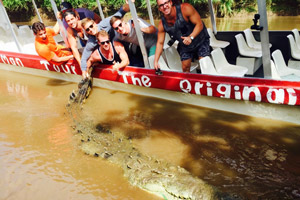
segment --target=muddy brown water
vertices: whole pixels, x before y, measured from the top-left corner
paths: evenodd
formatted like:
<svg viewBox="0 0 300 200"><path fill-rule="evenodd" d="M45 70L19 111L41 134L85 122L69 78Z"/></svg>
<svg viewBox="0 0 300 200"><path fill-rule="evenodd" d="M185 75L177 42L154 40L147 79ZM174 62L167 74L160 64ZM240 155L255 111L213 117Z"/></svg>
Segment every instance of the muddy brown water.
<svg viewBox="0 0 300 200"><path fill-rule="evenodd" d="M216 26L218 31L242 31L248 28L250 28L253 24L254 12L253 14L245 13L241 13L230 17L221 18L217 18L215 19L216 23ZM268 13L268 29L271 31L282 30L291 30L295 28L300 29L300 15L296 16L277 16L274 14ZM37 16L30 22L13 22L19 25L31 25L38 20ZM210 17L206 18L202 18L204 22L207 27L212 28ZM45 18L43 18L43 22L48 26L52 26L56 23ZM130 19L130 15L129 13L125 15L125 19ZM159 20L155 20L155 24L157 28L159 21Z"/></svg>
<svg viewBox="0 0 300 200"><path fill-rule="evenodd" d="M295 199L300 198L300 126L295 124L240 115L187 105L115 91L98 88L94 88L93 92L84 105L82 111L86 117L82 120L90 120L95 128L100 125L108 128L113 132L119 132L132 139L134 145L142 153L182 167L219 190L239 199ZM105 160L84 154L79 148L72 126L72 120L66 113L66 105L68 101L68 96L77 84L58 80L22 74L0 70L0 172L2 176L0 180L0 199L164 199L129 184L119 167Z"/></svg>

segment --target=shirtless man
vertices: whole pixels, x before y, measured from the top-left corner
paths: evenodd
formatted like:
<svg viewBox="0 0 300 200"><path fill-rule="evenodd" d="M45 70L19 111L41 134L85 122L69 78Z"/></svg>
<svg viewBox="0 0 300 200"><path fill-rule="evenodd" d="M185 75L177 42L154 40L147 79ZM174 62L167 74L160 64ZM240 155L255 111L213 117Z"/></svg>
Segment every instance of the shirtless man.
<svg viewBox="0 0 300 200"><path fill-rule="evenodd" d="M94 62L100 62L104 64L113 65L113 70L118 70L128 65L129 63L129 59L124 47L120 42L116 41L110 41L109 34L104 30L100 30L102 31L97 32L96 37L100 46L94 51L90 57L87 62L87 70L88 72L90 68Z"/></svg>
<svg viewBox="0 0 300 200"><path fill-rule="evenodd" d="M158 61L163 49L165 34L167 32L173 40L177 40L179 42L177 51L178 50L181 59L183 72L190 72L190 68L192 59L195 53L196 55L197 53L198 59L210 55L209 36L206 27L202 21L200 16L194 7L188 3L184 3L177 5L173 5L172 0L157 0L158 7L163 16L159 23L158 28L158 36L155 55L154 64L155 69L159 69Z"/></svg>

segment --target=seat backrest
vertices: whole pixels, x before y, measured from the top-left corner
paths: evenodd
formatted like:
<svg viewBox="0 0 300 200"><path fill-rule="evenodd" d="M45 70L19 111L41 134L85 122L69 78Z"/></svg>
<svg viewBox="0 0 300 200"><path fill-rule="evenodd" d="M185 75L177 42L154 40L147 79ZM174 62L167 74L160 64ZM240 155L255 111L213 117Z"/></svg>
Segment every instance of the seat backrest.
<svg viewBox="0 0 300 200"><path fill-rule="evenodd" d="M165 49L171 46L168 45L168 43L170 40L171 39L168 33L166 32L165 34L165 38L163 46L163 49Z"/></svg>
<svg viewBox="0 0 300 200"><path fill-rule="evenodd" d="M210 37L210 43L216 42L217 40L215 37L214 33L213 33L212 29L208 28L207 27L207 31Z"/></svg>
<svg viewBox="0 0 300 200"><path fill-rule="evenodd" d="M28 25L23 25L25 26L20 26L18 30L18 38L21 43L24 44L34 43L35 39L35 37L32 30L30 29Z"/></svg>
<svg viewBox="0 0 300 200"><path fill-rule="evenodd" d="M244 32L248 46L251 48L258 48L256 47L260 45L260 42L256 41L252 32L249 28L247 29L245 29Z"/></svg>
<svg viewBox="0 0 300 200"><path fill-rule="evenodd" d="M300 49L300 38L298 29L293 29L292 31L294 35L296 43L299 49Z"/></svg>
<svg viewBox="0 0 300 200"><path fill-rule="evenodd" d="M18 35L18 26L14 23L11 24L14 31L17 37Z"/></svg>
<svg viewBox="0 0 300 200"><path fill-rule="evenodd" d="M4 30L8 29L7 24L8 23L0 22L0 28L1 26ZM0 15L1 15L1 14L0 13Z"/></svg>
<svg viewBox="0 0 300 200"><path fill-rule="evenodd" d="M283 73L287 67L285 62L281 51L277 49L278 50L276 50L272 53L272 57L274 61L275 66L279 74L280 74L281 70Z"/></svg>
<svg viewBox="0 0 300 200"><path fill-rule="evenodd" d="M12 37L10 33L9 35L10 31L11 30L6 29L8 30L4 29L6 28L0 27L0 36L1 34L0 40L4 42L4 43L7 42L12 41L13 38Z"/></svg>
<svg viewBox="0 0 300 200"><path fill-rule="evenodd" d="M272 79L277 79L277 80L281 79L277 70L277 68L276 68L274 63L272 59L270 62L271 66L271 75Z"/></svg>
<svg viewBox="0 0 300 200"><path fill-rule="evenodd" d="M235 37L237 42L238 50L240 55L247 56L247 51L251 51L251 50L247 44L242 34L239 34L235 35Z"/></svg>
<svg viewBox="0 0 300 200"><path fill-rule="evenodd" d="M4 42L0 40L0 50L5 50L5 46Z"/></svg>
<svg viewBox="0 0 300 200"><path fill-rule="evenodd" d="M178 52L175 47L172 46L167 48L164 51L164 52L168 66L169 66L170 70L178 71L182 72L182 66L180 56Z"/></svg>
<svg viewBox="0 0 300 200"><path fill-rule="evenodd" d="M222 48L217 48L215 49L214 49L211 53L214 65L216 69L217 72L218 70L219 69L220 69L225 66L228 66L229 64L222 50L220 49Z"/></svg>
<svg viewBox="0 0 300 200"><path fill-rule="evenodd" d="M161 70L163 70L170 71L170 70L165 61L163 57L161 56L160 55L159 61L159 65ZM154 69L154 59L155 55L150 56L148 57L149 63L151 69Z"/></svg>
<svg viewBox="0 0 300 200"><path fill-rule="evenodd" d="M217 75L218 75L218 74L212 61L210 57L208 56L206 56L204 57L199 60L200 64L201 72L202 74Z"/></svg>
<svg viewBox="0 0 300 200"><path fill-rule="evenodd" d="M291 55L294 59L298 59L296 55L296 53L299 53L300 51L297 46L293 36L294 35L290 34L286 37L288 37L290 46L291 54Z"/></svg>

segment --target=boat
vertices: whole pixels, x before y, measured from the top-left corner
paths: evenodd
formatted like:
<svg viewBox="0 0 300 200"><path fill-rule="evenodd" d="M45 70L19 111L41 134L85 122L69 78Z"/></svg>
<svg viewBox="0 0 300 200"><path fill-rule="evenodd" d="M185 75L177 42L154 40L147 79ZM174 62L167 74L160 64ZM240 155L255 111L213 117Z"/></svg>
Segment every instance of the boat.
<svg viewBox="0 0 300 200"><path fill-rule="evenodd" d="M94 86L127 92L142 95L160 98L168 100L240 114L257 117L261 117L300 124L300 81L276 80L270 78L254 77L238 77L214 75L194 73L185 73L173 71L162 71L162 75L158 75L154 69L128 66L118 71L114 71L110 65L99 64L93 68L92 74ZM81 81L81 69L74 59L65 64L57 66L52 64L38 56L25 53L0 50L0 69L5 70L70 81L77 82ZM278 47L283 46L283 53L287 47L281 44L279 38L286 38L288 31L275 31L270 33L271 42L273 46ZM240 32L218 32L219 37L234 44L235 40L233 36ZM229 58L239 55L235 45L230 45L226 50Z"/></svg>

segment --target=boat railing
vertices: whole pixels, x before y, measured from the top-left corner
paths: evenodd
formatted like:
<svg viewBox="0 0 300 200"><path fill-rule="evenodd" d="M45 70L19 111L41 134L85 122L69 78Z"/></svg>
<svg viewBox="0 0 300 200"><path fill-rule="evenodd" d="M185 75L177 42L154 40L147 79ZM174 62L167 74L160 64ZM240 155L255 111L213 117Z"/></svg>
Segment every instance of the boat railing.
<svg viewBox="0 0 300 200"><path fill-rule="evenodd" d="M261 41L262 51L262 59L264 75L265 78L271 77L270 57L269 38L266 9L266 4L265 0L257 0L259 11L259 17L260 15L259 23L260 21L259 28ZM139 28L139 23L137 23L137 15L136 8L132 0L128 0L129 5L131 13L133 20L136 25L137 34L143 57L144 64L146 68L150 68L149 61L143 39L142 34ZM14 31L13 26L10 21L3 5L2 1L0 0L1 4L0 4L2 12L5 13L5 17L9 26L10 36L13 36L14 45L18 52L24 52L22 49L22 41L20 41L17 35L17 31ZM211 0L208 0L208 4L211 15L211 20L213 32L215 33L217 32L216 28L215 19L213 8ZM147 2L147 7L151 24L154 24L151 8L150 1L146 0ZM51 0L51 4L53 8L56 17L58 11L54 0ZM97 2L101 18L104 18L104 15L101 6L100 2L97 0ZM68 44L66 37L66 33L64 28L62 28L64 33L61 38L64 38L65 43ZM42 21L37 8L35 4L34 0L32 0L35 9L40 20ZM60 21L59 19L56 20Z"/></svg>

